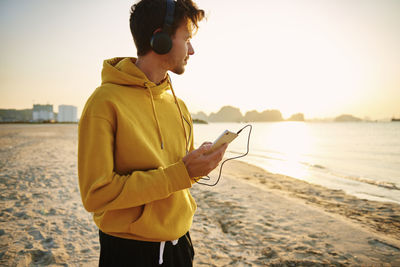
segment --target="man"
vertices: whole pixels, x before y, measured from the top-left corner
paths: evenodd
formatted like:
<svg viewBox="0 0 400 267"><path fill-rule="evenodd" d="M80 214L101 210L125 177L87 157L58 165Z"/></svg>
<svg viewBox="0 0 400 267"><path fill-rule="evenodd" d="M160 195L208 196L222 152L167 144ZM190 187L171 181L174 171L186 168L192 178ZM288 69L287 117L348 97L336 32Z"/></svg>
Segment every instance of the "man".
<svg viewBox="0 0 400 267"><path fill-rule="evenodd" d="M93 214L94 221L99 228L100 242L100 266L192 266L194 253L189 233L196 205L189 191L190 187L195 184L196 178L206 175L214 169L221 160L226 149L226 144L212 154L206 153L210 148L210 143L205 143L195 150L193 146L193 128L190 114L182 100L176 98L167 71L183 74L189 57L195 53L190 42L193 31L204 16L204 11L199 9L191 0L142 0L133 6L131 11L130 26L137 50L138 58L115 58L104 61L102 73L102 83L89 98L83 111L79 124L78 172L80 189L84 207Z"/></svg>

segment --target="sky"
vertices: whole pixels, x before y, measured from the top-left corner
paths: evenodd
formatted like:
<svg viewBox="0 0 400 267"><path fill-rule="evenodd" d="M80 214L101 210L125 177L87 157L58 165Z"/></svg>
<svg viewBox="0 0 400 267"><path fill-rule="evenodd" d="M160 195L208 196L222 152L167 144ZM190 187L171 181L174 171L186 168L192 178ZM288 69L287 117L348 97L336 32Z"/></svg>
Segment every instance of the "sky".
<svg viewBox="0 0 400 267"><path fill-rule="evenodd" d="M176 94L184 100L192 114L202 110L207 113L216 112L223 106L230 105L240 108L242 113L253 110L279 109L285 119L296 113L303 113L307 119L336 117L342 114L351 114L361 118L382 119L400 116L400 18L400 0L249 0L245 1L229 0L196 0L197 5L206 11L207 20L200 23L200 27L192 42L195 52L190 58L184 75L171 75ZM136 56L136 50L129 29L129 9L137 1L115 0L83 0L79 1L45 0L0 0L0 108L31 109L33 104L53 104L55 112L61 104L76 105L80 114L87 99L100 83L102 63L105 58Z"/></svg>

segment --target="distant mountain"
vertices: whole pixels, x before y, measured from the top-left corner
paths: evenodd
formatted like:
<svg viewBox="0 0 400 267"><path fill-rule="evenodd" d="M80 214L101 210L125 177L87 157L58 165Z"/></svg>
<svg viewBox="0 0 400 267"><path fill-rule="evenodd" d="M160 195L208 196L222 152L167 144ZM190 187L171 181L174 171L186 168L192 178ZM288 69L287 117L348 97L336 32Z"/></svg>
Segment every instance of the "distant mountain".
<svg viewBox="0 0 400 267"><path fill-rule="evenodd" d="M298 114L294 114L287 120L290 121L302 121L306 120L304 118L304 114L300 113L296 113Z"/></svg>
<svg viewBox="0 0 400 267"><path fill-rule="evenodd" d="M261 112L254 110L246 112L244 116L242 114L239 108L231 106L224 106L217 113L212 113L208 116L203 112L199 112L195 114L192 114L192 118L208 122L274 122L285 121L280 111L278 110L265 110ZM349 114L343 114L333 119L318 119L309 120L307 121L323 122L321 121L332 122L360 122L364 120ZM295 113L289 117L286 121L306 121L303 113Z"/></svg>
<svg viewBox="0 0 400 267"><path fill-rule="evenodd" d="M196 124L208 124L208 122L204 120L198 119L193 119L193 123Z"/></svg>
<svg viewBox="0 0 400 267"><path fill-rule="evenodd" d="M257 112L259 111L253 110L253 111L249 111L245 114L244 119L246 121L251 122L249 121L256 122L262 121L262 119L261 113Z"/></svg>
<svg viewBox="0 0 400 267"><path fill-rule="evenodd" d="M211 113L207 119L211 122L239 122L243 121L243 116L239 108L234 107L230 106L224 106L216 113Z"/></svg>
<svg viewBox="0 0 400 267"><path fill-rule="evenodd" d="M201 111L195 114L192 114L192 118L193 120L197 120L208 121L208 116L203 112Z"/></svg>
<svg viewBox="0 0 400 267"><path fill-rule="evenodd" d="M281 112L278 110L266 110L261 113L262 121L283 121L283 118Z"/></svg>
<svg viewBox="0 0 400 267"><path fill-rule="evenodd" d="M257 110L253 110L246 112L244 116L242 114L239 108L231 106L223 106L218 112L208 115L201 111L195 114L192 114L192 118L208 122L276 122L285 121L280 111L278 110L265 110L259 113ZM313 119L307 121L322 122L359 122L363 121L362 119L349 114L343 114L333 119L332 118L322 119ZM289 117L286 121L306 121L303 113L295 113Z"/></svg>
<svg viewBox="0 0 400 267"><path fill-rule="evenodd" d="M278 121L283 121L282 115L280 111L278 110L266 110L260 113L258 111L254 110L246 113L244 117L244 121L249 122L259 122Z"/></svg>
<svg viewBox="0 0 400 267"><path fill-rule="evenodd" d="M223 106L217 113L212 113L208 116L203 112L199 112L195 114L192 114L192 118L210 122L269 122L282 121L284 120L280 111L278 110L266 110L262 112L259 112L255 110L248 112L243 116L239 108L231 106ZM296 114L292 116L294 120L301 120L301 117L304 121L304 116L300 117Z"/></svg>
<svg viewBox="0 0 400 267"><path fill-rule="evenodd" d="M344 114L339 116L334 119L335 122L360 122L363 120L361 119L348 114Z"/></svg>

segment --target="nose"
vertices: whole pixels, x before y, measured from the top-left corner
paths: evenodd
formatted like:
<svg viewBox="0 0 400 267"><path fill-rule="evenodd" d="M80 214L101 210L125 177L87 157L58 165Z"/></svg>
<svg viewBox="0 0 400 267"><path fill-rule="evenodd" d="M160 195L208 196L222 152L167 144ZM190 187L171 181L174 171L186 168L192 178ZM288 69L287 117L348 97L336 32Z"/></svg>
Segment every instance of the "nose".
<svg viewBox="0 0 400 267"><path fill-rule="evenodd" d="M189 55L193 55L194 54L194 50L192 45L190 41L188 44L188 53Z"/></svg>

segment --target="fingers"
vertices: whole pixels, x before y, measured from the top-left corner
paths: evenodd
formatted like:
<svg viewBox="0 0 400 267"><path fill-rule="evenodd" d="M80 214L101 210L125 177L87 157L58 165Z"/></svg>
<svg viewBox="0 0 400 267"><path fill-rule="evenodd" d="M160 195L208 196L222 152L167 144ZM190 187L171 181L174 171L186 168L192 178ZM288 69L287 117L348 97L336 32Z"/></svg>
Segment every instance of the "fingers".
<svg viewBox="0 0 400 267"><path fill-rule="evenodd" d="M204 154L211 148L212 144L209 142L205 142L197 149L191 152L184 157L183 156L183 161L188 171L190 177L197 177L206 175L218 166L219 162L221 161L226 150L228 145L226 144L222 145L221 147L209 154Z"/></svg>
<svg viewBox="0 0 400 267"><path fill-rule="evenodd" d="M212 158L214 158L218 160L218 161L222 160L224 154L228 146L228 144L223 144L223 145L211 153L207 155L210 156Z"/></svg>
<svg viewBox="0 0 400 267"><path fill-rule="evenodd" d="M219 148L211 153L207 154L203 154L202 157L207 165L207 174L216 168L219 164L223 158L225 152L227 148L228 144L224 144Z"/></svg>
<svg viewBox="0 0 400 267"><path fill-rule="evenodd" d="M222 145L219 149L217 149L216 153L217 151L219 158L218 156L218 161L221 161L222 160L228 146L228 144L226 144Z"/></svg>
<svg viewBox="0 0 400 267"><path fill-rule="evenodd" d="M222 145L218 150L223 150L221 151L225 152L228 146L228 144L226 143Z"/></svg>
<svg viewBox="0 0 400 267"><path fill-rule="evenodd" d="M225 152L227 148L228 144L225 144L210 154L209 155L209 161L208 161L210 165L209 165L210 167L209 172L210 172L216 168L219 164L223 158Z"/></svg>
<svg viewBox="0 0 400 267"><path fill-rule="evenodd" d="M212 144L211 142L206 142L202 144L196 151L198 151L199 154L203 154L205 153L211 148Z"/></svg>

